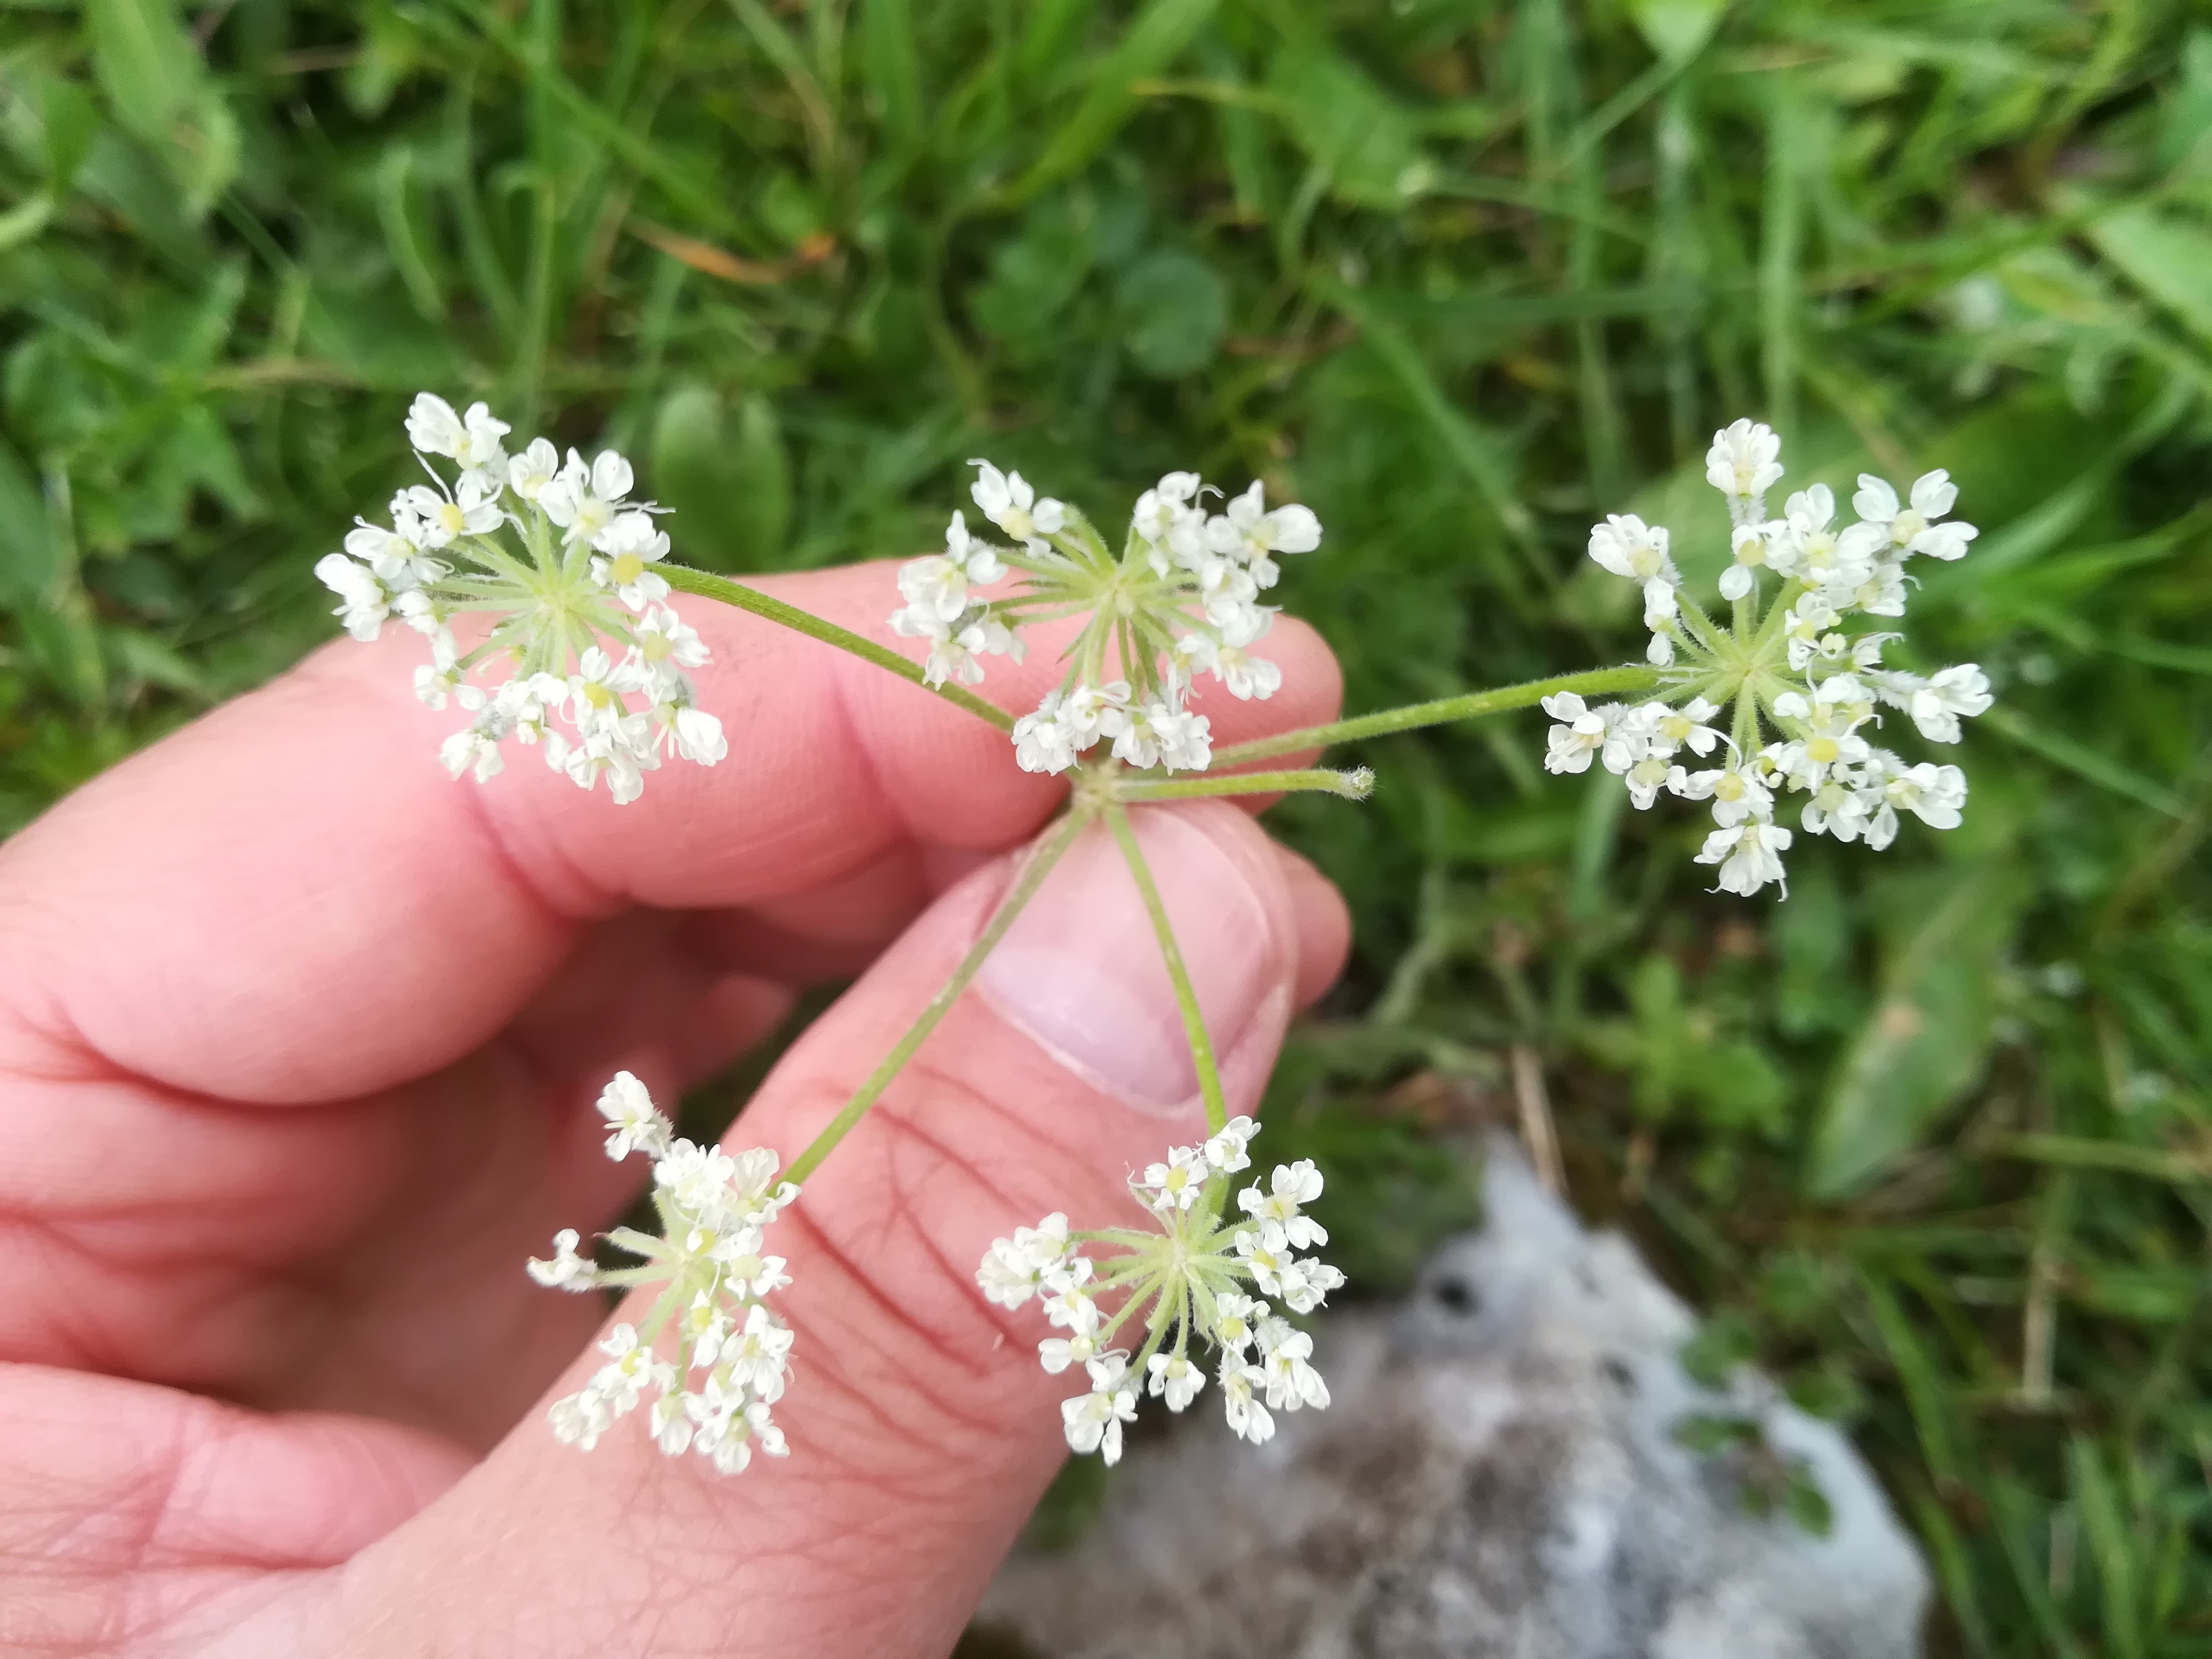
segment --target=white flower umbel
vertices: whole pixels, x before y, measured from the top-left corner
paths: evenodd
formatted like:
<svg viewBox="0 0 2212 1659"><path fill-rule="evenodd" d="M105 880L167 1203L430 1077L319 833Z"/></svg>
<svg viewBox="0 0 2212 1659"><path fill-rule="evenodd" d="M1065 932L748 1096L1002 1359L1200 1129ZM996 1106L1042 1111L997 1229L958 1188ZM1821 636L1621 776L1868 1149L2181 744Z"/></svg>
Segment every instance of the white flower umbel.
<svg viewBox="0 0 2212 1659"><path fill-rule="evenodd" d="M1267 507L1258 482L1212 514L1204 504L1210 491L1194 473L1170 473L1139 498L1117 556L1084 514L981 459L971 496L983 520L1012 544L994 547L970 532L962 512L952 514L944 552L908 562L898 577L905 605L889 619L895 633L930 642L923 672L929 684L980 683L988 655L1023 656L1022 630L1029 623L1079 616L1085 625L1066 653L1064 678L1013 729L1017 763L1027 770L1065 772L1103 742L1115 758L1139 769L1204 771L1212 759L1209 721L1183 707L1194 678L1209 673L1238 699L1265 699L1280 687L1280 670L1253 652L1275 615L1257 597L1280 579L1276 556L1314 550L1322 533L1316 515L1299 505ZM1005 593L980 593L1012 574Z"/></svg>
<svg viewBox="0 0 2212 1659"><path fill-rule="evenodd" d="M1336 1268L1297 1250L1327 1243L1327 1234L1304 1210L1321 1195L1322 1177L1310 1160L1275 1167L1267 1186L1251 1185L1237 1195L1238 1218L1224 1220L1232 1173L1250 1167L1247 1147L1258 1131L1249 1117L1236 1117L1200 1146L1174 1148L1129 1184L1154 1226L1071 1232L1062 1213L994 1242L976 1273L986 1298L1012 1310L1036 1297L1055 1334L1038 1345L1042 1369L1056 1376L1079 1366L1090 1389L1062 1403L1063 1427L1072 1449L1118 1461L1123 1424L1133 1419L1139 1389L1180 1413L1199 1395L1208 1379L1202 1349L1211 1347L1231 1428L1256 1443L1273 1434L1272 1412L1328 1406L1328 1389L1310 1364L1311 1339L1271 1313L1267 1296L1297 1313L1310 1312L1345 1281Z"/></svg>
<svg viewBox="0 0 2212 1659"><path fill-rule="evenodd" d="M727 752L719 719L699 708L688 672L708 661L707 647L666 602L672 589L658 570L670 542L655 524L656 506L627 500L633 481L629 463L611 451L588 463L573 449L563 466L550 442L540 437L511 457L501 447L509 428L479 402L462 415L428 392L416 398L405 422L410 440L435 485L413 485L393 498L390 528L362 521L315 573L341 599L337 613L355 638L373 641L393 617L428 637L432 661L416 672L416 695L434 708L453 702L474 718L441 745L441 758L455 778L471 771L482 781L501 771L507 742L538 745L548 765L588 790L604 778L618 804L634 800L664 756L711 765ZM455 637L455 621L475 613L491 625L465 653ZM431 464L434 457L459 464L450 486Z"/></svg>
<svg viewBox="0 0 2212 1659"><path fill-rule="evenodd" d="M636 1078L625 1071L611 1081L598 1103L609 1127L608 1155L618 1160L639 1151L654 1162L653 1200L663 1228L659 1237L623 1227L605 1235L609 1243L643 1261L633 1267L602 1267L580 1255L573 1229L556 1234L553 1257L528 1262L530 1275L542 1285L579 1292L603 1286L662 1285L641 1328L618 1323L600 1345L608 1359L580 1392L556 1401L550 1413L556 1437L588 1450L614 1421L650 1401L649 1432L665 1455L696 1452L724 1474L740 1472L756 1454L782 1456L787 1447L769 1410L783 1394L793 1334L764 1299L789 1283L782 1258L764 1253L766 1231L780 1212L799 1195L796 1185L776 1180L778 1160L765 1148L731 1155L680 1139Z"/></svg>
<svg viewBox="0 0 2212 1659"><path fill-rule="evenodd" d="M1898 634L1850 629L1853 617L1896 617L1905 612L1911 557L1961 558L1978 532L1972 525L1948 519L1958 493L1944 471L1924 474L1903 503L1888 483L1862 474L1851 504L1859 520L1839 526L1833 493L1820 483L1790 496L1778 520L1765 520L1766 492L1782 478L1779 439L1767 427L1740 420L1714 436L1706 477L1729 500L1734 558L1719 585L1733 611L1725 625L1680 592L1666 531L1630 516L1613 516L1590 532L1589 555L1600 566L1644 587L1650 662L1663 668L1657 695L1642 702L1591 705L1570 690L1541 700L1553 719L1545 763L1554 773L1585 772L1595 761L1622 778L1637 808L1649 808L1662 793L1711 803L1715 824L1696 861L1717 866L1719 888L1748 896L1771 882L1787 890L1783 856L1794 834L1775 820L1787 795L1803 795L1798 828L1881 849L1895 837L1903 812L1939 830L1958 825L1967 786L1959 766L1911 763L1872 742L1884 707L1902 712L1927 742L1956 744L1961 721L1992 706L1987 678L1971 663L1924 677L1881 667L1882 649ZM1767 576L1779 582L1760 600Z"/></svg>

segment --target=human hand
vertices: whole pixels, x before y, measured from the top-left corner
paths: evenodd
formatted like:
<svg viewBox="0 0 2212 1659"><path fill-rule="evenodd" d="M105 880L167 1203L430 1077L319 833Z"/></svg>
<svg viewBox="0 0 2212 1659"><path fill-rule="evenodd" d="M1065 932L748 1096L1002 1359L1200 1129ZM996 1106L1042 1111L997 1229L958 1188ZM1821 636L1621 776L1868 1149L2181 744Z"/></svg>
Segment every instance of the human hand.
<svg viewBox="0 0 2212 1659"><path fill-rule="evenodd" d="M990 1238L1048 1210L1110 1217L1128 1169L1205 1132L1173 996L1128 872L1099 831L1072 853L951 1016L776 1228L794 1282L778 1302L798 1338L781 1420L793 1454L730 1480L619 1432L586 1457L553 1440L539 1403L589 1375L603 1304L538 1290L521 1270L558 1227L607 1225L640 1178L603 1156L592 1097L623 1067L669 1101L775 1029L805 983L860 972L750 1103L736 1139L795 1154L927 1002L992 908L1015 848L1047 820L1065 786L1013 769L1003 734L857 660L720 607L699 621L716 653L702 686L732 739L720 766L668 771L627 809L526 765L483 788L448 783L433 758L447 720L406 699L410 641L334 650L114 769L0 849L0 1653L28 1655L572 1656L929 1654L946 1650L1063 1452L1055 1402L1071 1386L1037 1370L1030 1317L987 1305L971 1273ZM1135 813L1207 1014L1233 1111L1254 1105L1291 1014L1337 972L1347 927L1334 890L1224 803ZM1329 718L1337 676L1316 636L1286 620L1269 639L1286 686L1269 704L1200 700L1224 743ZM875 623L890 580L880 567L763 584L849 627ZM991 684L1012 707L1030 706L1057 672L1045 651Z"/></svg>

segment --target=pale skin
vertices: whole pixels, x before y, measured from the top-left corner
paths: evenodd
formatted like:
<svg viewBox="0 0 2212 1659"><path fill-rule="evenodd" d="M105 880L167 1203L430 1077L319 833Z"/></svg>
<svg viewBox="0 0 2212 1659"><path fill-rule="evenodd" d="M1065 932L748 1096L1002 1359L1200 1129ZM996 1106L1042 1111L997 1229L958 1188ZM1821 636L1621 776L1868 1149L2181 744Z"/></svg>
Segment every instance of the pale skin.
<svg viewBox="0 0 2212 1659"><path fill-rule="evenodd" d="M396 629L370 648L343 643L100 778L0 850L0 1654L260 1659L935 1654L949 1647L1063 1451L1056 1402L1071 1387L1036 1367L1041 1320L986 1305L970 1275L990 1237L1050 1211L1112 1215L1128 1171L1205 1133L1200 1107L1145 1113L1099 1092L971 994L822 1170L773 1237L795 1281L781 1303L798 1336L790 1393L776 1409L793 1455L722 1480L700 1459L663 1460L629 1420L587 1455L553 1441L543 1406L589 1374L605 1304L535 1287L521 1269L559 1228L610 1225L645 1170L606 1160L591 1099L623 1066L668 1102L774 1030L803 984L860 975L755 1096L729 1144L802 1147L941 983L1006 884L1007 860L1054 811L1064 787L1014 769L1005 734L875 668L750 617L696 602L684 611L716 652L701 688L732 745L717 768L665 767L629 808L578 791L522 750L488 787L448 781L433 756L461 715L423 710L407 692L420 641ZM1221 1065L1232 1110L1251 1109L1288 1018L1338 972L1347 941L1341 900L1231 802L1146 810L1187 814L1258 896L1260 977L1278 988ZM1285 685L1267 704L1200 696L1224 744L1331 719L1338 676L1317 637L1286 621L1268 637ZM764 582L781 598L874 633L896 591L882 566ZM1019 667L995 660L985 694L1011 709L1030 706L1055 675L1048 647Z"/></svg>

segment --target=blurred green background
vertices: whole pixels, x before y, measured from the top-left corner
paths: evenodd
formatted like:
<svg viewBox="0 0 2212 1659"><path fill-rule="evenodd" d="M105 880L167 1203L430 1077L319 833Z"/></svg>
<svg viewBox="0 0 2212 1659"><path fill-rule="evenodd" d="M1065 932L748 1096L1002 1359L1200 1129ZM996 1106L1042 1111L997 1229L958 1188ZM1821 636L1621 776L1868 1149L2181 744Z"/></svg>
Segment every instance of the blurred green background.
<svg viewBox="0 0 2212 1659"><path fill-rule="evenodd" d="M1336 644L1356 709L1623 658L1641 644L1631 596L1580 556L1592 516L1627 504L1672 525L1693 574L1725 551L1697 461L1714 426L1748 412L1784 430L1790 483L1949 466L1984 536L1966 562L1924 572L1901 665L1978 659L2002 701L1967 736L1968 823L1946 836L1913 823L1886 855L1800 838L1786 905L1708 896L1694 809L1629 813L1613 780L1546 777L1534 716L1374 744L1374 803L1294 800L1275 817L1352 896L1359 937L1353 971L1283 1066L1273 1110L1330 1169L1344 1265L1387 1289L1468 1209L1455 1135L1515 1114L1508 1054L1541 1062L1579 1207L1629 1229L1710 1319L1698 1362L1755 1358L1858 1436L1937 1568L1940 1652L2193 1656L2212 1644L2211 931L2206 860L2212 343L2212 9L2162 0L686 0L675 3L0 3L0 830L206 704L259 681L334 629L308 567L410 472L399 417L415 390L490 398L520 428L632 452L685 557L725 570L817 564L927 548L983 451L1106 519L1170 466L1309 501L1328 529L1280 592Z"/></svg>

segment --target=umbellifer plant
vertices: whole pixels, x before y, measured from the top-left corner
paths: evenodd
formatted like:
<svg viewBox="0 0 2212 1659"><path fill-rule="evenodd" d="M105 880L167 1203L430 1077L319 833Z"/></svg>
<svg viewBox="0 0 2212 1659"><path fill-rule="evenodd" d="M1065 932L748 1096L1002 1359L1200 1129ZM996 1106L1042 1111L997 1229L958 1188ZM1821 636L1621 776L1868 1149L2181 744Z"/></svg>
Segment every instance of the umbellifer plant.
<svg viewBox="0 0 2212 1659"><path fill-rule="evenodd" d="M1088 1383L1061 1407L1069 1445L1115 1462L1140 1391L1181 1412L1212 1381L1233 1431L1258 1443L1273 1433L1273 1413L1328 1404L1308 1335L1285 1318L1318 1308L1343 1276L1310 1252L1328 1237L1310 1213L1323 1177L1304 1160L1242 1185L1258 1126L1230 1114L1201 1012L1127 808L1185 798L1319 791L1359 800L1373 786L1365 769L1266 769L1266 761L1348 741L1540 704L1553 719L1545 764L1557 773L1604 764L1644 809L1663 793L1710 804L1715 825L1698 856L1733 894L1785 886L1781 802L1802 795L1801 829L1886 848L1907 813L1939 830L1959 823L1966 781L1956 765L1906 762L1864 735L1893 709L1937 744L1990 705L1986 680L1972 664L1923 677L1881 667L1886 634L1856 620L1902 616L1914 556L1959 559L1977 532L1949 515L1957 492L1941 471L1919 478L1903 503L1889 483L1862 475L1847 526L1825 485L1793 494L1773 520L1765 501L1782 475L1776 434L1746 420L1717 434L1706 466L1731 510L1733 562L1719 583L1724 620L1684 591L1662 528L1614 514L1590 532L1590 557L1643 588L1647 661L1440 699L1218 749L1187 696L1200 675L1241 699L1269 697L1282 677L1261 654L1282 558L1316 548L1322 526L1303 506L1267 506L1260 483L1228 496L1189 472L1170 472L1139 497L1117 545L1085 514L981 459L971 493L980 526L952 512L943 550L904 565L887 630L927 646L922 661L716 574L669 562L670 541L621 455L562 455L543 437L509 453L507 423L422 393L406 428L433 481L394 496L389 527L362 522L317 567L349 633L366 641L395 618L428 641L416 695L470 715L441 751L452 775L490 781L518 744L584 787L632 802L664 761L714 765L727 743L690 676L709 655L674 596L731 604L912 679L1008 733L1013 765L1071 778L1066 811L1041 833L981 933L938 995L814 1141L784 1166L769 1148L729 1154L681 1139L634 1075L618 1073L599 1099L611 1158L647 1157L659 1234L617 1228L604 1241L636 1260L604 1266L567 1231L531 1274L562 1290L661 1285L641 1327L615 1326L599 1372L551 1409L554 1432L584 1449L640 1406L665 1453L698 1453L726 1474L787 1449L770 1411L783 1392L793 1335L771 1304L788 1279L768 1244L772 1224L932 1032L1079 836L1102 822L1127 860L1179 1002L1210 1133L1130 1176L1131 1224L1082 1231L1057 1212L994 1243L975 1275L982 1295L1012 1310L1036 1299L1054 1334L1039 1342L1041 1364ZM1032 624L1077 622L1057 684L1018 718L975 695L993 655L1022 658Z"/></svg>

